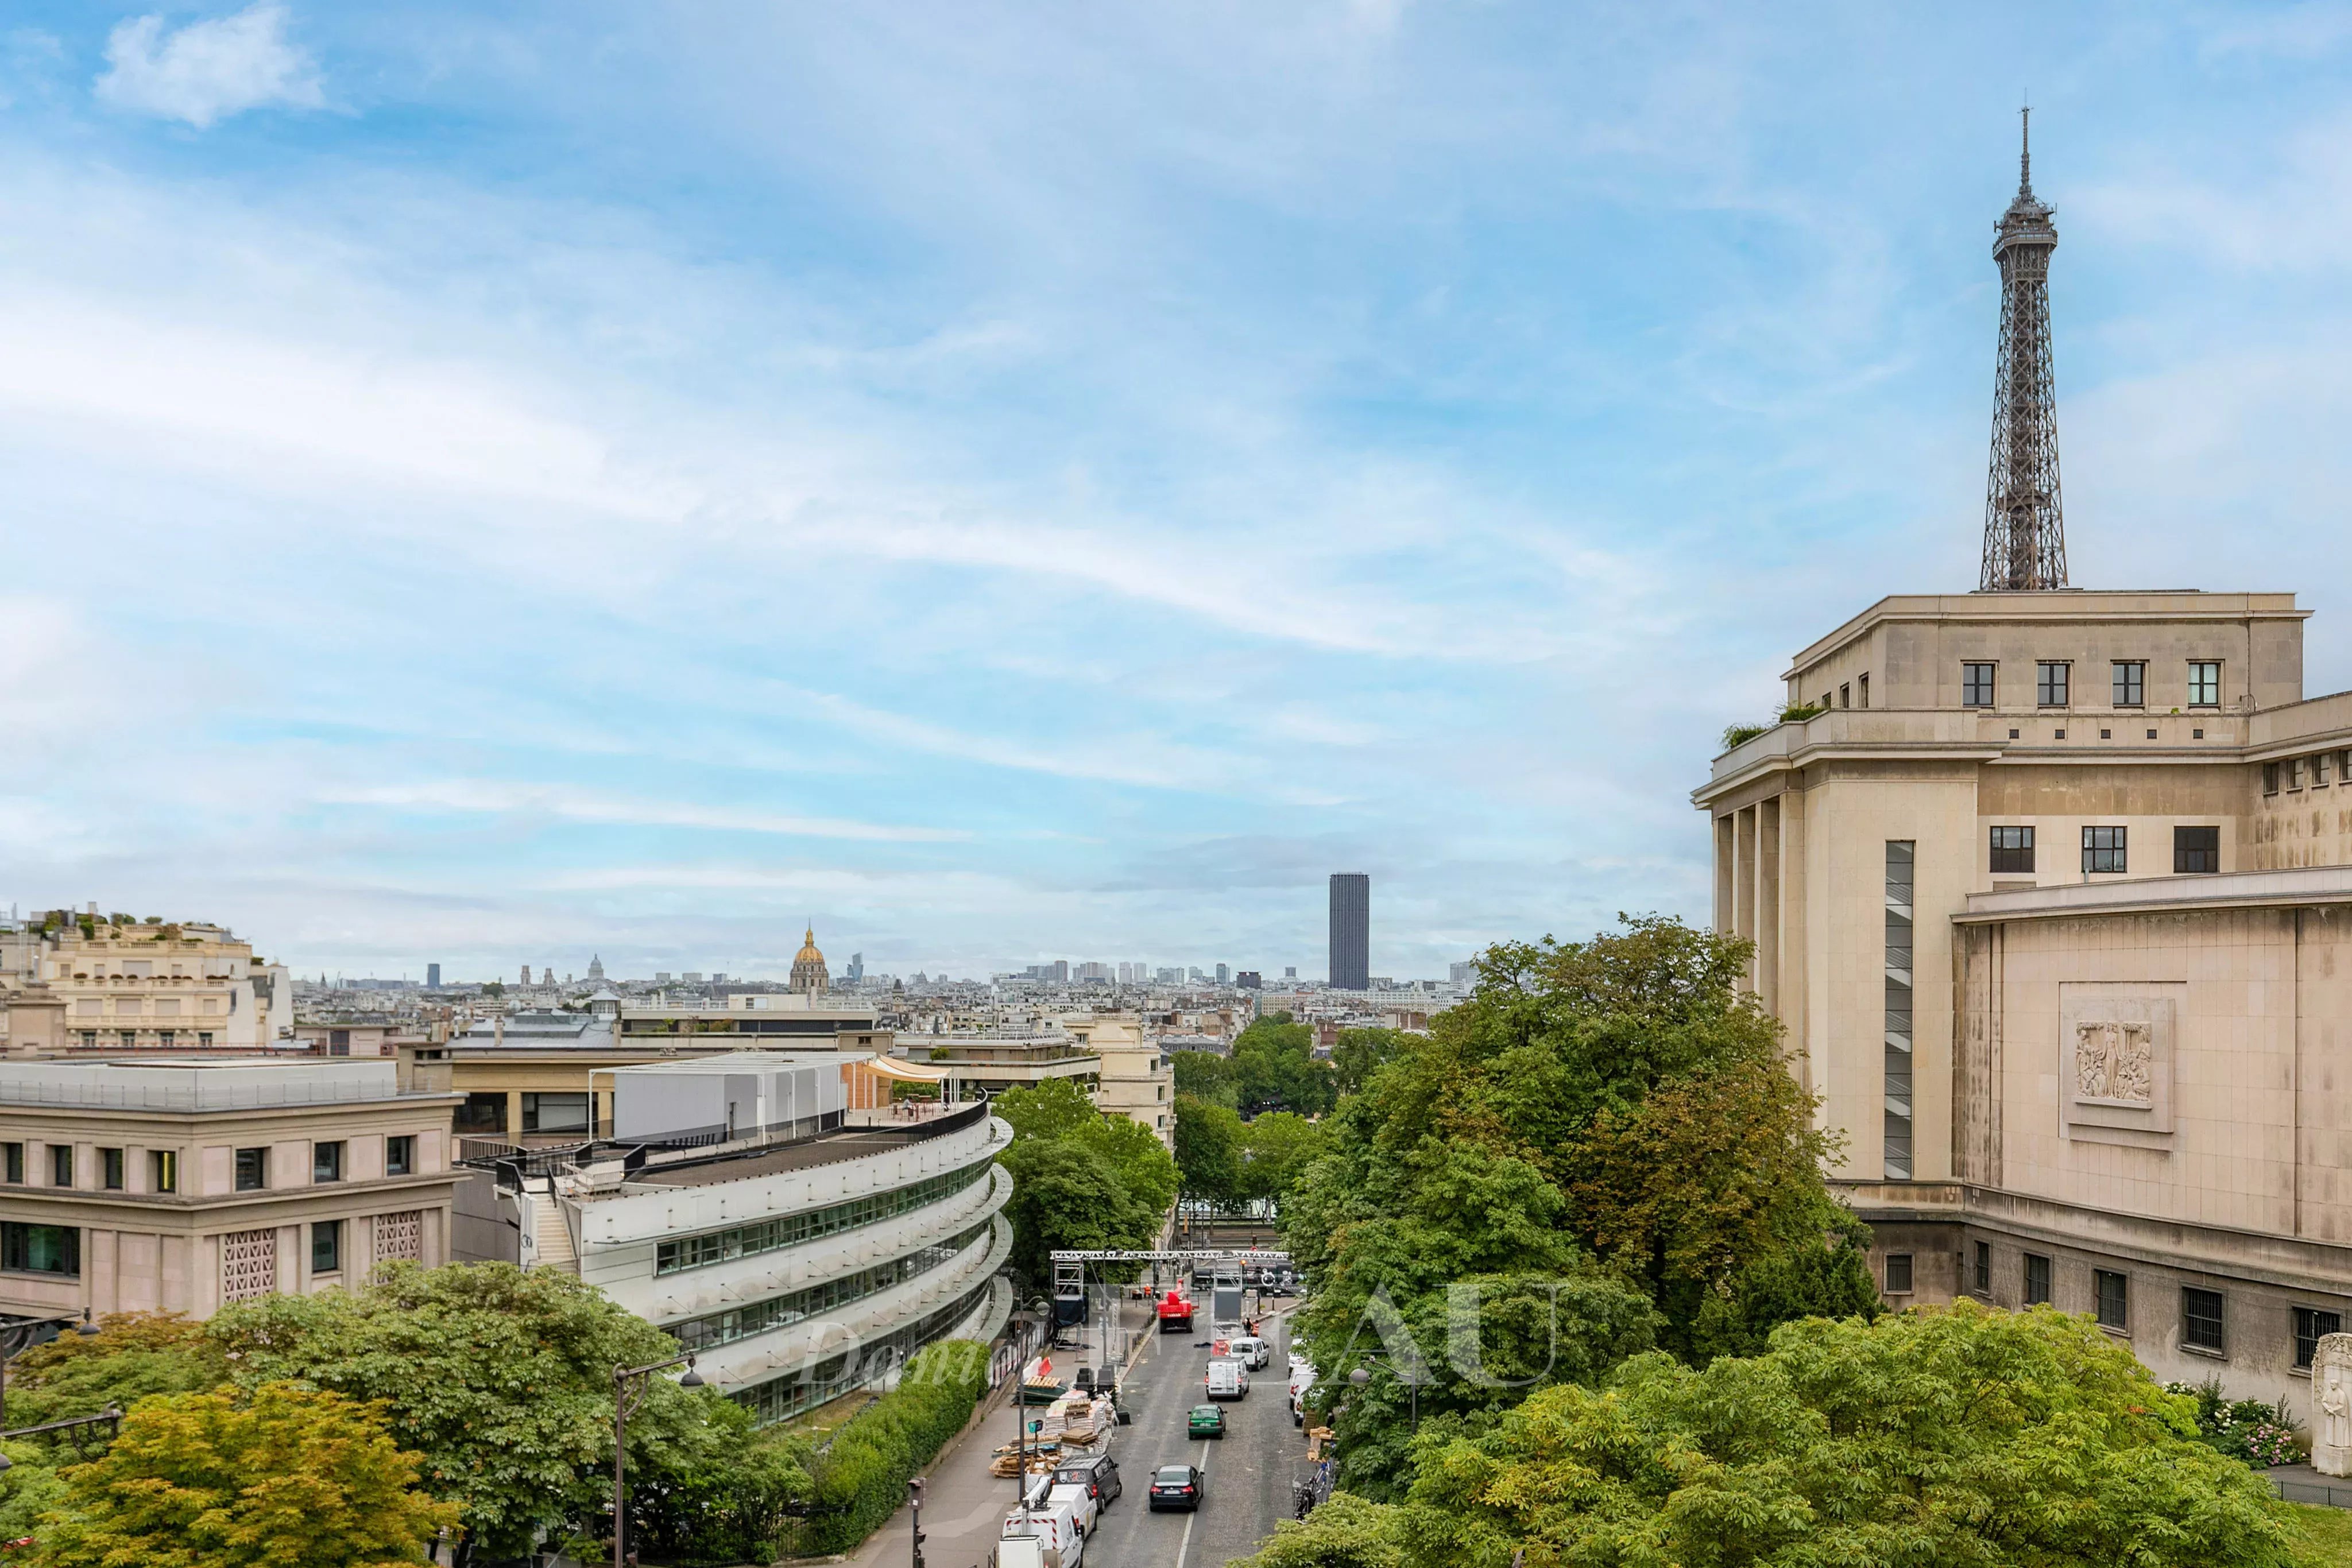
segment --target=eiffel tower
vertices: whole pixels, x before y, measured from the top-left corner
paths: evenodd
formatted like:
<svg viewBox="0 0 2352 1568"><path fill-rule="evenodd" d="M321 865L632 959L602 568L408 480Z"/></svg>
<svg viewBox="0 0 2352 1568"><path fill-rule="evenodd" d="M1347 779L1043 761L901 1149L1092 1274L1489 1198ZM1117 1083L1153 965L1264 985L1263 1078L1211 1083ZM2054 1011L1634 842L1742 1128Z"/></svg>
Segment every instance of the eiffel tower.
<svg viewBox="0 0 2352 1568"><path fill-rule="evenodd" d="M2068 586L2063 527L2047 277L2050 258L2057 242L2053 209L2036 198L2030 184L2030 120L2021 120L2021 186L1999 225L1993 254L2003 281L1980 591L2057 590Z"/></svg>

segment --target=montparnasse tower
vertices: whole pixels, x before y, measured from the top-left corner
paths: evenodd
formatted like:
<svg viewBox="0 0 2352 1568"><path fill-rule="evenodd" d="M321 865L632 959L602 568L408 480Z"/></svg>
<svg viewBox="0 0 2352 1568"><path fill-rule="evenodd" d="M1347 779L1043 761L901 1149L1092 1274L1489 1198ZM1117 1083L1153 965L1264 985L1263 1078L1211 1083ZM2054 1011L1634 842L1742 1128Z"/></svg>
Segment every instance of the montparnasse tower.
<svg viewBox="0 0 2352 1568"><path fill-rule="evenodd" d="M2002 277L2002 296L1980 591L2056 590L2068 587L2062 513L2048 287L2049 260L2057 242L2053 209L2035 197L2031 184L2030 120L2022 120L2020 190L1998 225L1993 255Z"/></svg>
<svg viewBox="0 0 2352 1568"><path fill-rule="evenodd" d="M804 935L804 942L791 967L789 983L792 991L813 995L829 989L829 977L824 957L814 943L813 925L811 921Z"/></svg>

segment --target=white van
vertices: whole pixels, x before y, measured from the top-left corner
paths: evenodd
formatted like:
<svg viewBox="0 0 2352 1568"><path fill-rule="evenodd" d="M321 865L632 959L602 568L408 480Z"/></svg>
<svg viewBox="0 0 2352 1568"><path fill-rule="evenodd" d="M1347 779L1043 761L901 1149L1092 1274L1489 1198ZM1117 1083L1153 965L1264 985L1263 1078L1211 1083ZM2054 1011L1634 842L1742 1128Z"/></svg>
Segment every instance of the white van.
<svg viewBox="0 0 2352 1568"><path fill-rule="evenodd" d="M1205 1383L1206 1396L1212 1400L1227 1399L1241 1400L1245 1398L1249 1384L1247 1368L1239 1360L1215 1360L1209 1364Z"/></svg>
<svg viewBox="0 0 2352 1568"><path fill-rule="evenodd" d="M1078 1568L1083 1557L1084 1537L1077 1528L1075 1515L1066 1504L1053 1503L1043 1509L1032 1508L1024 1518L1018 1511L1006 1519L998 1552L998 1568Z"/></svg>
<svg viewBox="0 0 2352 1568"><path fill-rule="evenodd" d="M1264 1369L1270 1363L1271 1348L1264 1339L1255 1336L1241 1336L1230 1341L1229 1353L1234 1358L1241 1360L1251 1371Z"/></svg>
<svg viewBox="0 0 2352 1568"><path fill-rule="evenodd" d="M1289 1389L1289 1405L1295 1427L1303 1427L1307 1396L1315 1385L1315 1371L1312 1364L1294 1357L1290 1374Z"/></svg>
<svg viewBox="0 0 2352 1568"><path fill-rule="evenodd" d="M1082 1483L1054 1483L1048 1499L1049 1506L1055 1508L1067 1508L1073 1515L1076 1529L1081 1535L1090 1535L1095 1529L1098 1510L1091 1488Z"/></svg>

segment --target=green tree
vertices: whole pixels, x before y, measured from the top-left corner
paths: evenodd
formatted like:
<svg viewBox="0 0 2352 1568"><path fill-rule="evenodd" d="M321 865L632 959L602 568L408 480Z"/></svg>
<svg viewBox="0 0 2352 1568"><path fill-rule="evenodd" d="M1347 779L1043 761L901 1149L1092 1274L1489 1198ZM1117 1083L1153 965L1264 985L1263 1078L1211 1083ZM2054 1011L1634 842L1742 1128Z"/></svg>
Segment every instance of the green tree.
<svg viewBox="0 0 2352 1568"><path fill-rule="evenodd" d="M1330 1057L1335 1086L1340 1093L1357 1093L1365 1088L1375 1070L1403 1052L1414 1037L1401 1031L1380 1028L1359 1028L1340 1031Z"/></svg>
<svg viewBox="0 0 2352 1568"><path fill-rule="evenodd" d="M610 1499L614 1368L662 1361L678 1353L675 1340L566 1273L500 1264L453 1265L431 1270L394 1263L361 1290L258 1299L228 1306L208 1323L247 1386L276 1379L297 1379L383 1406L400 1444L423 1455L425 1488L460 1505L469 1548L495 1556L521 1554L538 1531L595 1515ZM708 1454L703 1429L740 1430L720 1396L656 1378L629 1424L632 1469L649 1479L678 1459Z"/></svg>
<svg viewBox="0 0 2352 1568"><path fill-rule="evenodd" d="M1310 1027L1295 1022L1287 1011L1277 1011L1255 1020L1236 1038L1231 1062L1237 1108L1246 1113L1282 1109L1316 1116L1328 1112L1336 1102L1339 1087L1331 1065L1313 1057L1314 1031Z"/></svg>
<svg viewBox="0 0 2352 1568"><path fill-rule="evenodd" d="M1222 1204L1235 1202L1242 1197L1244 1130L1238 1114L1229 1106L1205 1102L1180 1092L1174 1104L1175 1160L1181 1176L1181 1191L1185 1197Z"/></svg>
<svg viewBox="0 0 2352 1568"><path fill-rule="evenodd" d="M1255 1556L1231 1563L1228 1568L1406 1568L1406 1559L1394 1510L1340 1490L1314 1511L1307 1522L1277 1521L1274 1534Z"/></svg>
<svg viewBox="0 0 2352 1568"><path fill-rule="evenodd" d="M1212 1051L1186 1051L1171 1053L1174 1089L1179 1095L1189 1095L1203 1103L1234 1108L1238 1102L1234 1066L1230 1059Z"/></svg>
<svg viewBox="0 0 2352 1568"><path fill-rule="evenodd" d="M206 1334L204 1325L175 1313L141 1312L107 1315L97 1320L97 1334L67 1333L18 1357L8 1368L7 1407L9 1425L22 1427L98 1413L113 1405L130 1411L140 1399L157 1395L208 1390L229 1380L229 1365L218 1343Z"/></svg>
<svg viewBox="0 0 2352 1568"><path fill-rule="evenodd" d="M2182 1399L2162 1393L2131 1354L2086 1321L2042 1309L2011 1315L1965 1301L1949 1309L1859 1321L1807 1320L1780 1327L1760 1358L1722 1357L1698 1371L1660 1354L1630 1362L1605 1393L1565 1386L1538 1395L1487 1432L1427 1454L1402 1524L1412 1563L1502 1566L1524 1545L1531 1562L1767 1563L2035 1564L2037 1568L2258 1568L2292 1562L2285 1512L2263 1478L2197 1444Z"/></svg>
<svg viewBox="0 0 2352 1568"><path fill-rule="evenodd" d="M1082 1088L1069 1080L1048 1080L1034 1088L1011 1090L997 1097L996 1111L1014 1128L1014 1139L998 1159L1014 1178L1014 1194L1006 1212L1014 1228L1013 1262L1031 1280L1044 1280L1049 1271L1047 1254L1052 1249L1149 1246L1180 1187L1178 1167L1154 1131L1126 1116L1100 1113Z"/></svg>
<svg viewBox="0 0 2352 1568"><path fill-rule="evenodd" d="M51 1568L367 1568L425 1561L426 1544L456 1521L458 1510L414 1490L421 1460L397 1447L377 1409L333 1393L273 1381L240 1396L229 1391L158 1396L125 1415L120 1436L103 1458L62 1472L63 1494L42 1527L41 1561Z"/></svg>
<svg viewBox="0 0 2352 1568"><path fill-rule="evenodd" d="M1268 1112L1259 1115L1244 1128L1241 1187L1244 1197L1280 1201L1322 1150L1324 1135L1318 1124L1294 1112Z"/></svg>

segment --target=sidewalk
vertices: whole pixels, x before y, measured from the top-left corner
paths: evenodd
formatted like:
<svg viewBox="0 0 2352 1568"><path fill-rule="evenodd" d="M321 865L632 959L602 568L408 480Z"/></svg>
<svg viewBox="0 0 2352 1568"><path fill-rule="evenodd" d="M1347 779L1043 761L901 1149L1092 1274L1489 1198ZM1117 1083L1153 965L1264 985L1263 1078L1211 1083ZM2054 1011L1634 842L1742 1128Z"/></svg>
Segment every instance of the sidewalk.
<svg viewBox="0 0 2352 1568"><path fill-rule="evenodd" d="M1019 1424L1010 1397L1015 1382L1010 1379L986 1399L971 1423L926 1468L927 1493L923 1512L924 1554L929 1568L971 1568L986 1563L1001 1532L1002 1520L1018 1496L1013 1480L988 1473L995 1446L1014 1440ZM912 1563L911 1511L903 1505L886 1525L845 1561L863 1568ZM1121 1300L1118 1303L1121 1325L1133 1333L1134 1360L1122 1376L1145 1361L1158 1336L1151 1333L1151 1303ZM1055 1364L1093 1364L1099 1353L1090 1343L1085 1353L1052 1352Z"/></svg>

